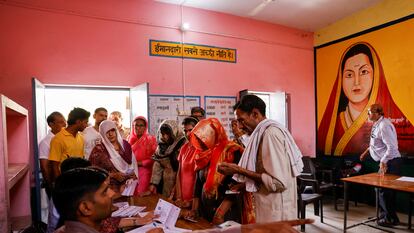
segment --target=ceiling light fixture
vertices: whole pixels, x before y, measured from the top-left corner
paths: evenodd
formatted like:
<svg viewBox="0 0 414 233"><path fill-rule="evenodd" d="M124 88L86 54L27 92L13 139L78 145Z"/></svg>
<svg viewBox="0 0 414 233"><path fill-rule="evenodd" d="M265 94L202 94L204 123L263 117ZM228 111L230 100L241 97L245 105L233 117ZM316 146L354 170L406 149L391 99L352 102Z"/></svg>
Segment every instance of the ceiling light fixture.
<svg viewBox="0 0 414 233"><path fill-rule="evenodd" d="M187 22L183 23L182 24L180 29L182 30L180 31L188 31L190 28L190 24Z"/></svg>

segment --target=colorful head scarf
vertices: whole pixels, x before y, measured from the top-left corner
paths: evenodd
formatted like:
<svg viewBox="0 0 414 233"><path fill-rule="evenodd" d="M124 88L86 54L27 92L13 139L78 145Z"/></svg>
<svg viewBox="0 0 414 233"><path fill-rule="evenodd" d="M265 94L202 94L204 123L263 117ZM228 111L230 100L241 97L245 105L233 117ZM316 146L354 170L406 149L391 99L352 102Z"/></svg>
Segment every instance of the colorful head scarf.
<svg viewBox="0 0 414 233"><path fill-rule="evenodd" d="M203 187L205 192L211 195L217 195L217 189L223 180L225 176L217 171L217 165L222 162L228 162L230 163L234 161L234 152L238 151L242 152L243 148L235 143L228 140L225 130L217 118L209 118L200 121L191 132L189 141L199 152L195 154L195 160L196 170L204 169L208 166L207 178Z"/></svg>
<svg viewBox="0 0 414 233"><path fill-rule="evenodd" d="M130 165L125 159L121 157L121 156L115 149L113 145L109 140L106 134L109 131L113 129L115 130L117 136L117 140L122 149L124 150L124 146L123 141L114 122L110 120L106 120L102 121L99 127L99 132L101 135L103 140L101 140L109 154L112 163L118 171L127 174L133 172L135 172L137 176L138 176L137 172L135 171L136 169L136 164L134 163L135 159L131 158L132 161Z"/></svg>
<svg viewBox="0 0 414 233"><path fill-rule="evenodd" d="M139 116L134 118L133 122L130 136L128 141L132 147L136 142L140 140L145 139L145 138L148 134L148 123L145 117L141 116ZM141 120L145 122L145 127L146 127L143 135L139 138L138 137L135 130L135 125L137 120Z"/></svg>
<svg viewBox="0 0 414 233"><path fill-rule="evenodd" d="M177 122L174 120L164 120L160 125L160 129L158 130L157 137L158 146L156 151L154 155L154 159L158 159L165 158L169 156L174 152L180 149L180 148L185 141L184 132L178 126ZM162 138L161 127L165 127L166 125L170 130L171 134L170 136L173 142L170 144L164 142L160 139Z"/></svg>

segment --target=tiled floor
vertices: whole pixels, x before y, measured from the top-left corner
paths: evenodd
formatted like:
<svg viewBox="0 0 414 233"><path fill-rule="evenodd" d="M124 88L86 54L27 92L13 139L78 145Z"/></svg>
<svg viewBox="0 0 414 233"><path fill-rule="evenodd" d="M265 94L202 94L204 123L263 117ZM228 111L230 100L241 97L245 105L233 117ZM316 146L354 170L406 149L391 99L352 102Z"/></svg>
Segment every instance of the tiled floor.
<svg viewBox="0 0 414 233"><path fill-rule="evenodd" d="M328 201L328 203L324 203L324 223L321 223L319 216L315 216L313 212L313 205L311 204L307 206L306 218L310 218L315 220L315 223L306 225L306 233L330 233L343 232L343 206L338 206L339 210L335 212L333 204ZM368 217L375 216L375 207L370 206L363 204L358 203L356 207L350 203L350 209L348 212L348 219L347 224L348 226L362 221L368 219ZM398 213L399 219L400 217L401 224L393 228L383 228L389 230L397 233L414 232L414 229L408 230L408 216L405 214ZM346 231L348 232L355 233L376 233L385 232L385 231L377 229L362 225L357 226ZM375 222L371 222L372 225L376 225Z"/></svg>

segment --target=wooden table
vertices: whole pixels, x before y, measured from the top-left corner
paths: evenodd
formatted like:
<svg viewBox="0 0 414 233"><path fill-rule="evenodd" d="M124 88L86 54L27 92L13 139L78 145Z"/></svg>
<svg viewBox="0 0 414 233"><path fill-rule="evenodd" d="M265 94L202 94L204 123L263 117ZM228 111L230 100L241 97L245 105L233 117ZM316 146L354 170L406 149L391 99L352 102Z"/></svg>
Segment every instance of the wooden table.
<svg viewBox="0 0 414 233"><path fill-rule="evenodd" d="M297 231L291 226L295 226L301 224L308 224L313 222L313 220L307 219L297 219L299 220L287 221L273 222L267 223L255 224L243 225L244 229L240 231L247 233L250 232L258 232L257 229L265 230L265 232L290 232ZM143 206L147 207L146 211L154 210L158 202L159 198L166 200L166 198L161 195L150 195L152 196L140 197L131 197L127 199L127 200L130 205ZM191 230L201 230L215 228L215 226L209 223L207 220L200 218L198 222L194 223L186 220L180 219L177 220L176 227L183 228ZM297 222L294 224L290 223L292 222Z"/></svg>
<svg viewBox="0 0 414 233"><path fill-rule="evenodd" d="M354 227L358 225L364 224L371 227L377 228L378 227L366 224L366 222L376 220L376 218L374 218L364 222L347 227L347 213L349 205L348 200L348 187L349 183L359 184L371 186L378 188L382 188L394 190L402 192L414 193L414 183L412 182L401 181L395 180L401 177L400 176L388 174L382 175L375 173L367 174L358 176L344 178L340 179L344 182L344 225L343 232L346 232L347 229ZM376 192L376 204L378 207L378 192ZM378 229L385 230L380 228Z"/></svg>
<svg viewBox="0 0 414 233"><path fill-rule="evenodd" d="M146 206L147 207L146 211L149 211L154 210L158 202L159 198L163 198L161 199L168 201L161 195L149 195L151 196L141 197L136 197L136 196L128 198L128 201L130 205L142 206ZM211 224L206 220L202 218L201 217L197 223L195 223L179 218L176 223L176 227L188 229L193 230L200 230L205 229L214 228L214 225Z"/></svg>

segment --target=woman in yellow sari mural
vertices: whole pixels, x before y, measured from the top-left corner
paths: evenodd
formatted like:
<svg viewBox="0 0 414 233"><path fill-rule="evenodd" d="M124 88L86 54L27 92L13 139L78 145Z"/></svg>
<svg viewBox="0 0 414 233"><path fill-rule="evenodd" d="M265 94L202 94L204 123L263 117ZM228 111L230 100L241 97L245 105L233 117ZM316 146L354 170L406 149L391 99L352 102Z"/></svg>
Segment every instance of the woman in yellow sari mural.
<svg viewBox="0 0 414 233"><path fill-rule="evenodd" d="M414 149L414 128L409 121L400 110L393 100L388 89L381 63L378 55L371 45L365 42L359 42L348 47L342 57L339 65L338 74L320 125L318 129L318 154L342 156L340 155L359 155L368 147L370 138L372 124L368 120L367 110L369 106L375 103L381 104L384 108L385 117L390 118L396 128L399 144L399 150L404 154L408 153L413 155Z"/></svg>

